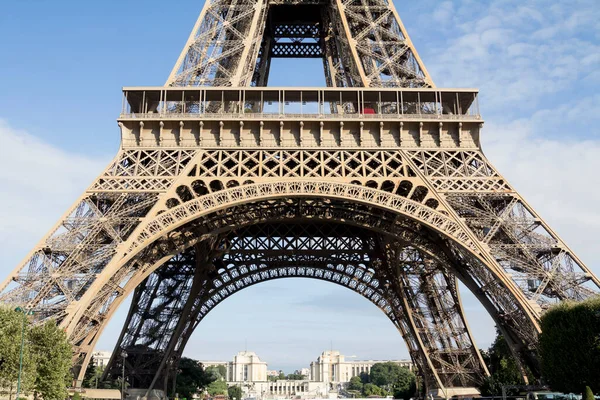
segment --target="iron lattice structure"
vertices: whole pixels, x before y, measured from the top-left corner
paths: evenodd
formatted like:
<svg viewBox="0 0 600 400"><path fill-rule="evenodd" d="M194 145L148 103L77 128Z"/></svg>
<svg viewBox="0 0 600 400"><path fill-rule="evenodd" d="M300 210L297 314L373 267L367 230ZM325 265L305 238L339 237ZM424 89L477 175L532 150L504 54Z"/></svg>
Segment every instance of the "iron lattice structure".
<svg viewBox="0 0 600 400"><path fill-rule="evenodd" d="M118 120L122 137L119 154L0 287L0 302L32 308L38 322L54 318L66 331L75 346L75 370L80 383L96 343L112 314L131 292L134 299L114 353L128 352L126 373L133 387L164 388L173 376L186 343L199 322L223 300L246 287L273 279L295 277L319 279L345 286L376 304L400 331L429 391L447 396L477 386L488 373L468 328L457 287L459 279L478 298L502 331L519 362L539 378L536 349L540 316L550 304L564 300L581 300L597 294L600 282L488 161L480 148L481 119L475 89L435 89L392 4L382 0L208 0L165 87L124 88L123 110ZM322 57L328 88L266 88L270 62L275 57ZM123 361L115 356L105 374L118 376Z"/></svg>
<svg viewBox="0 0 600 400"><path fill-rule="evenodd" d="M212 0L207 2L167 82L171 86L266 86L271 58L281 57L304 58L322 58L328 87L425 87L433 84L406 31L392 3L384 0L290 0Z"/></svg>

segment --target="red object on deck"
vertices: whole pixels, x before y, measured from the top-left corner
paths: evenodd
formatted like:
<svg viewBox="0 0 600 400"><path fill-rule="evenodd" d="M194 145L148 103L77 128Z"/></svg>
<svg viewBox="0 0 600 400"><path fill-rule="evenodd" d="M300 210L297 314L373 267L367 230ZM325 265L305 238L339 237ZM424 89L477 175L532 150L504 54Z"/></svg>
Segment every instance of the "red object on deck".
<svg viewBox="0 0 600 400"><path fill-rule="evenodd" d="M375 114L375 110L372 108L366 108L366 106L363 110L363 114Z"/></svg>

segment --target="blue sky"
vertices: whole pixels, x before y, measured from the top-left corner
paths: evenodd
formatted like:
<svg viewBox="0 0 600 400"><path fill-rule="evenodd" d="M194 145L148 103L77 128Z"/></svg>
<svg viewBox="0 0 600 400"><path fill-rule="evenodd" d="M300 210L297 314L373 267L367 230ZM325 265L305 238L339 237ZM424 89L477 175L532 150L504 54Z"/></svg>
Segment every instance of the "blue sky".
<svg viewBox="0 0 600 400"><path fill-rule="evenodd" d="M202 7L203 1L107 0L100 2L24 0L3 2L0 11L0 188L0 275L6 276L118 151L119 134L115 120L121 104L121 86L163 85ZM424 0L417 2L396 1L397 8L435 83L441 87L480 87L481 112L486 120L483 136L484 150L491 160L592 269L600 274L600 256L597 251L600 230L598 174L600 163L600 11L597 0L468 0L444 1ZM331 346L356 357L378 359L407 357L405 346L390 322L375 307L352 292L319 281L291 280L270 282L245 290L221 304L201 325L185 350L189 356L205 359L230 359L246 343L273 367L290 370L304 366ZM320 60L275 60L271 69L270 85L305 86L324 84ZM487 347L493 338L494 327L484 311L465 293L465 303L479 347ZM126 313L121 309L99 342L100 349L111 349Z"/></svg>

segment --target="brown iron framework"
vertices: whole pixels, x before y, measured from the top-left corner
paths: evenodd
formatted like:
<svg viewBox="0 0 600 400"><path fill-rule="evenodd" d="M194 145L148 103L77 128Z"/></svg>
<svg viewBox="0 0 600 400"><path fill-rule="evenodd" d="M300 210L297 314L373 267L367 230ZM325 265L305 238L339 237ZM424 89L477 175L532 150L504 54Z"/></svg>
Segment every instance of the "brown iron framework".
<svg viewBox="0 0 600 400"><path fill-rule="evenodd" d="M271 57L322 57L328 86L339 87L363 86L368 87L427 87L433 84L392 3L384 0L209 0L206 4L167 82L167 86L266 86Z"/></svg>
<svg viewBox="0 0 600 400"><path fill-rule="evenodd" d="M486 373L463 316L455 279L443 263L406 242L402 243L360 226L344 224L335 220L343 215L351 219L346 210L336 210L337 217L323 219L322 214L333 211L331 206L318 201L297 200L280 202L259 207L269 207L268 218L271 222L245 226L240 229L220 234L208 244L202 242L203 247L194 246L156 270L136 289L130 314L119 342L122 348L135 357L126 359L135 387L155 387L159 378L166 380L170 374L165 370L177 364L187 340L203 317L222 301L243 288L274 279L296 277L326 280L350 288L374 303L387 315L407 341L413 358L431 386L467 387L479 384ZM119 377L122 360L116 355L107 374ZM203 268L198 268L197 254L212 254L215 258L201 261ZM427 353L421 352L419 342L427 348ZM310 215L311 222L300 222ZM306 210L298 214L297 207Z"/></svg>
<svg viewBox="0 0 600 400"><path fill-rule="evenodd" d="M121 148L114 160L0 287L0 302L34 309L37 322L55 318L75 345L76 374L80 383L96 342L121 301L133 292L133 301L114 355L125 349L129 383L149 389L165 387L191 334L207 313L229 296L253 284L284 277L320 278L352 289L380 307L403 336L429 391L447 397L455 390L476 387L488 373L470 333L456 285L459 280L474 293L502 331L519 362L539 378L536 349L540 315L552 303L598 295L600 282L488 161L480 148L481 119L475 89L435 89L392 4L382 0L208 0L165 87L125 88L120 118ZM328 88L267 88L269 65L273 57L322 57ZM118 356L112 360L106 374L116 374L122 361Z"/></svg>

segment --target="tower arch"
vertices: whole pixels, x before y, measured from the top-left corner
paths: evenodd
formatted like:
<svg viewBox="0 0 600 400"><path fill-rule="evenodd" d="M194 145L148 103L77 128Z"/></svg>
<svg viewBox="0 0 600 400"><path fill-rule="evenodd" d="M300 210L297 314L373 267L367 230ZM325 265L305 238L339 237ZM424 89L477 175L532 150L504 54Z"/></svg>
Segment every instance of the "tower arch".
<svg viewBox="0 0 600 400"><path fill-rule="evenodd" d="M250 225L228 233L221 238L224 253L216 257L206 273L212 275L213 289L208 295L197 286L197 293L192 289L188 297L196 304L189 313L183 312L184 323L171 331L148 329L152 332L150 340L136 329L139 325L133 317L126 323L115 358L112 373L117 377L121 368L118 356L121 349L133 354L142 352L144 365L148 365L150 356L154 354L160 364L159 373L153 377L135 377L141 380L153 378L153 382L141 382L144 386L160 387L163 381L157 377L173 362L168 360L178 359L190 335L203 318L222 301L247 287L274 279L295 278L319 279L346 287L365 297L384 312L406 340L412 357L421 370L426 371L425 378L429 386L439 388L471 387L480 383L486 372L462 315L455 279L433 259L423 260L423 253L408 245L404 245L402 252L403 261L406 265L403 274L398 276L406 290L427 289L433 291L441 298L448 298L443 309L422 299L421 303L402 298L402 292L386 283L391 266L385 266L384 244L375 232L359 226L346 224L341 221L323 220L300 221L290 219ZM137 288L131 314L144 314L147 320L152 320L153 312L143 305L153 304L152 294L157 292L156 285L163 285L169 273L163 266L151 273L141 288ZM142 343L147 346L151 343L163 344L162 352L156 349L143 352L138 346ZM442 312L449 316L443 325L434 317ZM181 290L173 301L179 303L187 295ZM135 371L134 362L127 358L128 367ZM427 341L426 350L422 353L420 341ZM448 357L449 348L457 358ZM148 297L140 302L142 291ZM176 309L172 314L176 320L179 313ZM176 338L165 345L165 339ZM411 311L417 312L418 316L409 315ZM457 332L462 332L458 337L452 336ZM199 279L188 274L189 279ZM192 254L197 247L191 246ZM184 287L195 287L189 283Z"/></svg>
<svg viewBox="0 0 600 400"><path fill-rule="evenodd" d="M288 182L272 185L254 184L227 189L210 194L214 199L204 199L204 203L211 206L202 212L197 203L201 198L190 200L170 209L166 204L171 197L165 196L165 211L154 213L163 220L169 221L172 225L162 225L163 231L156 233L154 238L146 237L144 249L134 245L124 247L138 251L113 270L106 268L106 278L96 280L103 283L103 287L90 289L90 293L111 293L110 287L126 287L121 299L134 290L135 286L155 270L170 257L182 251L192 243L221 234L231 229L280 219L287 220L312 220L317 219L365 227L381 234L392 235L405 242L423 248L430 255L445 254L443 260L451 275L459 277L476 295L509 338L513 338L513 348L529 366L535 366L530 350L525 344L531 340L531 329L522 329L528 324L535 324L535 320L523 310L513 309L519 300L514 298L514 288L503 286L501 278L481 262L472 249L468 249L455 238L463 237L451 225L444 225L444 214L427 208L409 199L390 199L391 194L375 189L324 182ZM86 354L85 348L91 349L107 319L98 326L92 326L98 319L74 318L75 323L71 330L78 332L88 332L87 336L82 336L82 355ZM114 307L110 303L112 297L96 297L81 315L89 315ZM152 219L148 224L139 228L131 237L133 243L157 225ZM439 378L431 378L432 387L445 387ZM399 213L391 205L402 204L407 213ZM198 213L192 216L180 210L185 206ZM125 285L117 279L123 276L129 277ZM135 266L135 273L127 272L128 265ZM434 220L437 224L427 223ZM238 191L232 194L226 191Z"/></svg>
<svg viewBox="0 0 600 400"><path fill-rule="evenodd" d="M412 355L432 390L467 384L486 370L475 351L453 346L469 333L457 294L445 301L466 328L444 331L444 316L435 323L420 320L419 306L439 317L444 311L427 285L440 286L434 277L443 275L444 285L455 288L457 278L475 294L504 334L517 359L538 377L536 349L540 315L552 304L564 300L579 301L599 294L600 281L484 156L480 143L482 120L475 89L436 89L390 0L359 2L354 0L250 1L208 0L170 76L164 87L123 88L123 109L118 119L122 144L116 158L0 286L0 302L34 310L36 323L54 319L65 329L74 345L79 377L83 373L96 340L124 297L131 292L143 307L144 287L189 253L208 266L233 254L222 240L263 227L334 223L347 229L369 232L378 242L380 265L377 290L397 313L408 341L416 345ZM270 58L295 56L322 57L328 88L266 88ZM422 258L422 264L439 266L407 278L404 256L408 247ZM473 375L457 373L463 354L469 354ZM130 310L132 331L142 332L145 321ZM155 382L168 360L162 358L149 373ZM182 309L177 320L191 325L199 318L182 318L188 311ZM210 278L213 284L227 278L226 269ZM320 272L330 273L335 260L327 259ZM165 355L179 355L175 342ZM211 269L188 267L189 273Z"/></svg>

